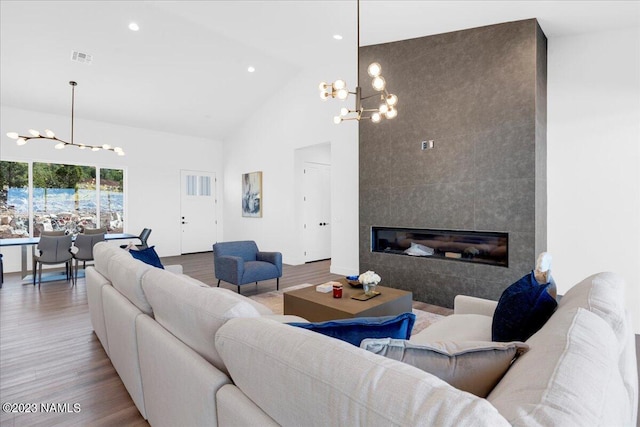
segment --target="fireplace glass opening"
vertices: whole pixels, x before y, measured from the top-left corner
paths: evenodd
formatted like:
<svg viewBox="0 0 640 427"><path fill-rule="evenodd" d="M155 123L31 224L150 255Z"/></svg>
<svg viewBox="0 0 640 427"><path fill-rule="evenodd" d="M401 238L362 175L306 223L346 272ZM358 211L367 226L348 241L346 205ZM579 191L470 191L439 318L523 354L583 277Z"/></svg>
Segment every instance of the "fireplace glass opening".
<svg viewBox="0 0 640 427"><path fill-rule="evenodd" d="M399 255L432 258L438 258L508 267L508 233L500 232L469 231L457 230L442 230L378 227L372 227L372 251Z"/></svg>

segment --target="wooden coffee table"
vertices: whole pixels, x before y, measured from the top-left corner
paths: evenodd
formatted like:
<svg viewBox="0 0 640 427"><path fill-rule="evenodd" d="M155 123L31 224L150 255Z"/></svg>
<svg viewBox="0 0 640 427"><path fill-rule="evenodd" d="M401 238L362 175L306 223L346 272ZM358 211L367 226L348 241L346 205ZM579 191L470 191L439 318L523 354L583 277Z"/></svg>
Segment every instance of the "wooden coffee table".
<svg viewBox="0 0 640 427"><path fill-rule="evenodd" d="M284 314L300 316L312 322L317 322L338 319L361 317L371 317L395 315L412 311L412 292L381 286L375 288L381 294L366 301L352 300L351 296L364 293L363 289L353 287L344 280L339 280L343 285L343 298L333 298L332 292L326 293L317 292L315 286L308 287L283 293L284 303Z"/></svg>

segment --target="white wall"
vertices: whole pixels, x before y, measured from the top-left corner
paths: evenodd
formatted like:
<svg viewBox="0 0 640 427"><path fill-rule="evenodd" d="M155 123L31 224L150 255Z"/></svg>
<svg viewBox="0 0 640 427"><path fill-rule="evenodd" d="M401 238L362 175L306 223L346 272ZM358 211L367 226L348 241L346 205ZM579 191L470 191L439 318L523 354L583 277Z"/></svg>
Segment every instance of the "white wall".
<svg viewBox="0 0 640 427"><path fill-rule="evenodd" d="M640 332L640 28L550 39L548 46L548 250L553 254L553 273L558 285L559 293L563 293L574 284L591 274L602 271L611 271L621 274L627 281L627 306L634 318L635 332Z"/></svg>
<svg viewBox="0 0 640 427"><path fill-rule="evenodd" d="M72 164L90 164L102 167L122 168L126 169L125 231L137 235L145 226L153 229L149 242L155 247L160 256L180 255L180 169L186 169L216 172L218 177L217 194L222 194L222 146L221 142L149 130L115 125L103 122L75 119L75 141L99 145L105 143L121 146L127 154L122 158L111 152L91 152L70 148L55 150L51 141L29 141L25 146L17 146L13 140L5 136L10 130L25 134L30 127L42 130L49 128L57 132L62 139L70 139L70 117L53 115L1 106L0 115L1 131L0 142L0 159L16 161L41 161ZM5 271L16 271L20 269L19 250L3 249ZM221 200L219 195L218 239L222 239L223 222Z"/></svg>
<svg viewBox="0 0 640 427"><path fill-rule="evenodd" d="M358 152L357 123L350 122L334 125L332 119L338 113L342 105L338 100L321 101L318 95L318 85L321 78L332 81L342 76L352 85L355 80L355 70L350 71L354 76L336 75L332 69L328 68L304 72L274 93L273 98L256 113L249 117L238 132L224 143L225 170L224 175L225 184L224 193L225 240L251 239L256 241L261 250L276 250L282 252L284 262L290 264L303 263L303 257L299 243L300 233L295 200L296 186L295 149L323 143L331 143L332 187L332 258L331 271L340 274L352 274L358 272ZM242 218L241 213L241 174L255 171L263 171L263 218ZM345 66L345 72L350 70Z"/></svg>

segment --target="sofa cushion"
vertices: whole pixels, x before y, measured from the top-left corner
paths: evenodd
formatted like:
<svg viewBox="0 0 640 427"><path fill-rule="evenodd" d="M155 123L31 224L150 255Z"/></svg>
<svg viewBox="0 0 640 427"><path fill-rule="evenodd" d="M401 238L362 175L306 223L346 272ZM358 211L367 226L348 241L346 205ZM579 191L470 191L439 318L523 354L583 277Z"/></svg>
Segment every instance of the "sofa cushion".
<svg viewBox="0 0 640 427"><path fill-rule="evenodd" d="M109 259L113 256L118 253L114 249L122 250L118 247L116 247L108 242L104 241L96 243L93 248L94 260L94 266L97 271L108 279L108 267Z"/></svg>
<svg viewBox="0 0 640 427"><path fill-rule="evenodd" d="M533 271L506 288L500 298L493 317L492 330L492 341L525 341L538 330L540 329L553 313L557 306L556 300L547 292L548 284L541 285L537 282Z"/></svg>
<svg viewBox="0 0 640 427"><path fill-rule="evenodd" d="M409 365L373 354L344 342L300 328L295 328L263 318L251 319L231 319L216 333L216 347L225 363L235 385L253 402L278 424L294 426L415 426L419 425L450 426L508 426L506 420L485 400L457 389L434 376Z"/></svg>
<svg viewBox="0 0 640 427"><path fill-rule="evenodd" d="M385 338L381 339L367 339L363 340L360 347L368 351L409 364L434 375L457 388L474 394L480 397L486 397L506 372L515 358L528 350L528 346L520 342L503 343L478 341L467 341L457 342L449 341L426 344L417 344L404 340Z"/></svg>
<svg viewBox="0 0 640 427"><path fill-rule="evenodd" d="M540 425L577 426L629 425L632 409L628 394L619 371L616 337L610 327L598 316L582 308L555 312L545 326L529 339L530 350L517 359L509 370L487 398L509 422L516 426Z"/></svg>
<svg viewBox="0 0 640 427"><path fill-rule="evenodd" d="M151 270L143 276L142 287L153 309L155 319L171 333L219 369L226 372L224 365L214 346L214 336L216 331L228 320L235 317L260 317L258 311L240 295L230 294L218 288L206 288L194 286L192 282L180 276L174 275L162 270L149 267Z"/></svg>
<svg viewBox="0 0 640 427"><path fill-rule="evenodd" d="M146 412L141 378L136 329L136 319L143 314L120 293L111 286L102 286L102 294L105 324L109 346L109 358L112 364L140 413L146 418Z"/></svg>
<svg viewBox="0 0 640 427"><path fill-rule="evenodd" d="M138 250L132 249L129 250L130 255L134 258L154 267L165 269L161 262L160 258L155 250L155 245L147 248Z"/></svg>
<svg viewBox="0 0 640 427"><path fill-rule="evenodd" d="M491 337L492 317L478 314L455 314L444 317L416 334L411 336L410 341L416 344L426 344L438 341L491 341Z"/></svg>
<svg viewBox="0 0 640 427"><path fill-rule="evenodd" d="M403 313L397 316L364 317L349 319L343 319L321 322L310 323L306 322L293 322L288 324L290 325L306 329L348 342L356 346L360 346L362 340L366 338L388 338L409 339L415 320L415 315L412 313Z"/></svg>
<svg viewBox="0 0 640 427"><path fill-rule="evenodd" d="M118 253L114 256L110 257L107 270L113 286L124 296L143 312L151 316L153 312L149 303L141 286L141 280L144 274L154 268L131 257L126 250L117 248Z"/></svg>
<svg viewBox="0 0 640 427"><path fill-rule="evenodd" d="M600 317L607 322L614 332L620 344L624 345L627 338L627 327L625 307L625 283L621 276L614 273L604 272L590 276L574 286L565 293L559 303L558 310L570 310L579 307L587 309Z"/></svg>
<svg viewBox="0 0 640 427"><path fill-rule="evenodd" d="M219 287L218 290L222 292L226 292L232 296L232 297L237 298L250 304L257 310L259 314L264 315L274 315L273 311L269 308L263 304L250 298L245 297L231 290L225 288Z"/></svg>

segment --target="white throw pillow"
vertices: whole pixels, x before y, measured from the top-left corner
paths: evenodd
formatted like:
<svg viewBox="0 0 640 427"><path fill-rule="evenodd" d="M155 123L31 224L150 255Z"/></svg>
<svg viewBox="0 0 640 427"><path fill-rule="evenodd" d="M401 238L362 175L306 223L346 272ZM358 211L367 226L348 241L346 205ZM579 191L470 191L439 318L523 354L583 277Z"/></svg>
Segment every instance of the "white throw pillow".
<svg viewBox="0 0 640 427"><path fill-rule="evenodd" d="M477 341L455 342L436 342L428 344L417 344L404 340L386 338L382 339L366 339L362 341L361 348L380 355L409 364L440 378L458 389L472 393L480 397L486 397L500 380L508 369L515 358L529 349L528 345L521 342L487 342Z"/></svg>

